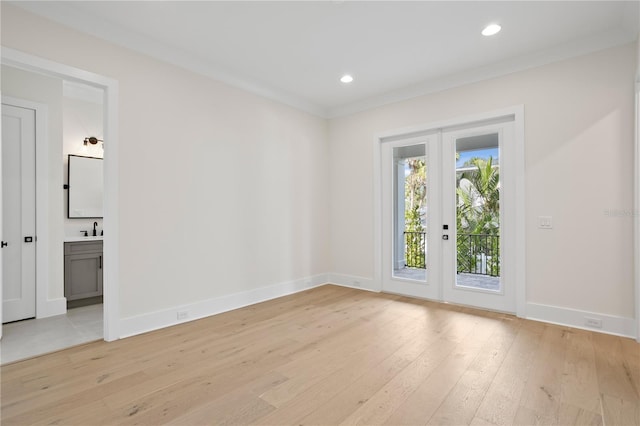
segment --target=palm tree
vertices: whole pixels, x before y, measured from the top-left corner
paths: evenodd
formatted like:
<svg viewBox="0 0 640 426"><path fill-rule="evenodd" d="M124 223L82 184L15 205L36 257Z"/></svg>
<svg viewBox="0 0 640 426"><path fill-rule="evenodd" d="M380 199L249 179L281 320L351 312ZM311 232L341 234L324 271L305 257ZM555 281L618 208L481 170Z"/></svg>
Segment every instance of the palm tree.
<svg viewBox="0 0 640 426"><path fill-rule="evenodd" d="M456 191L458 198L457 220L458 224L458 232L470 234L478 233L498 235L499 231L499 206L500 190L499 169L493 166L493 157L487 159L473 158L464 165L475 166L476 170L465 171L458 176L458 182Z"/></svg>
<svg viewBox="0 0 640 426"><path fill-rule="evenodd" d="M473 166L477 169L463 172L458 177L458 182L456 191L458 204L457 209L457 224L458 242L457 247L458 271L467 271L476 270L476 264L478 257L486 259L487 274L497 276L500 272L498 238L500 226L499 219L499 210L500 190L499 169L493 166L493 158L489 156L488 160L474 158L468 161L464 166Z"/></svg>

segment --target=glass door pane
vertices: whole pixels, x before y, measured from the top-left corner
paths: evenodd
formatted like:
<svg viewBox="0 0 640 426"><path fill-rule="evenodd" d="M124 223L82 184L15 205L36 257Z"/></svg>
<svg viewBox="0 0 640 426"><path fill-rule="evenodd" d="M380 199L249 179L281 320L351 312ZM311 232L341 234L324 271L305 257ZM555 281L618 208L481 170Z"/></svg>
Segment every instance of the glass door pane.
<svg viewBox="0 0 640 426"><path fill-rule="evenodd" d="M455 142L456 162L455 172L456 186L456 279L455 286L460 287L500 292L501 288L500 272L501 268L500 235L501 224L500 205L500 188L499 133L492 133L481 135L457 138Z"/></svg>
<svg viewBox="0 0 640 426"><path fill-rule="evenodd" d="M393 274L393 278L421 281L426 281L428 248L427 237L427 181L428 175L425 143L407 146L398 146L393 148Z"/></svg>

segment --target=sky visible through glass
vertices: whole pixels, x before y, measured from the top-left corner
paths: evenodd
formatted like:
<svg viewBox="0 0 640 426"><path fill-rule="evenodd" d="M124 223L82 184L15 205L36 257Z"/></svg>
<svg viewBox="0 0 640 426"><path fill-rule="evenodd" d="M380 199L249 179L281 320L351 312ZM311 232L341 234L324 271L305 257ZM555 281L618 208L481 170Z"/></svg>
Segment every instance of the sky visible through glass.
<svg viewBox="0 0 640 426"><path fill-rule="evenodd" d="M493 164L498 164L498 159L499 153L498 146L493 148L489 148L477 150L469 150L459 152L460 156L456 163L456 168L459 168L463 166L465 162L475 157L486 159L488 159L490 156L493 157Z"/></svg>

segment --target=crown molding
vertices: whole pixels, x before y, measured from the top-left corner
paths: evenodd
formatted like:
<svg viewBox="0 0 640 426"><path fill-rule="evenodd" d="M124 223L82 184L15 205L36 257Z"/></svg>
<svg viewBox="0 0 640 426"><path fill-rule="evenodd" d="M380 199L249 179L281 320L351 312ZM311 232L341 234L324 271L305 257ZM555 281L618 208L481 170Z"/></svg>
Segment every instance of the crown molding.
<svg viewBox="0 0 640 426"><path fill-rule="evenodd" d="M633 19L626 19L619 28L614 29L530 54L481 67L429 80L354 102L327 108L245 76L233 70L227 69L184 50L168 45L104 19L98 19L74 8L57 2L8 2L27 11L112 43L219 81L226 84L326 119L338 118L371 109L465 85L506 75L636 41L638 36L638 26ZM629 15L633 15L638 9L637 5L629 5Z"/></svg>
<svg viewBox="0 0 640 426"><path fill-rule="evenodd" d="M615 29L541 51L474 69L426 81L359 101L328 109L326 114L328 119L337 118L380 107L390 104L490 79L564 60L584 55L609 48L634 42L637 36L621 29Z"/></svg>

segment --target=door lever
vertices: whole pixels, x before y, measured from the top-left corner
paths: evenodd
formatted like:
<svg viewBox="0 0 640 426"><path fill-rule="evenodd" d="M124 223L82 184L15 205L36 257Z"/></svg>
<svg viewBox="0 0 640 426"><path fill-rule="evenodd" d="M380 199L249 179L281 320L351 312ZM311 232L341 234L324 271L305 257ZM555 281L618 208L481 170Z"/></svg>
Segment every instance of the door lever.
<svg viewBox="0 0 640 426"><path fill-rule="evenodd" d="M33 242L33 237L31 236L26 236L28 237L24 237L24 241L25 243L29 243Z"/></svg>
<svg viewBox="0 0 640 426"><path fill-rule="evenodd" d="M0 249L1 248L8 246L8 243L4 241L1 241L0 245Z"/></svg>

